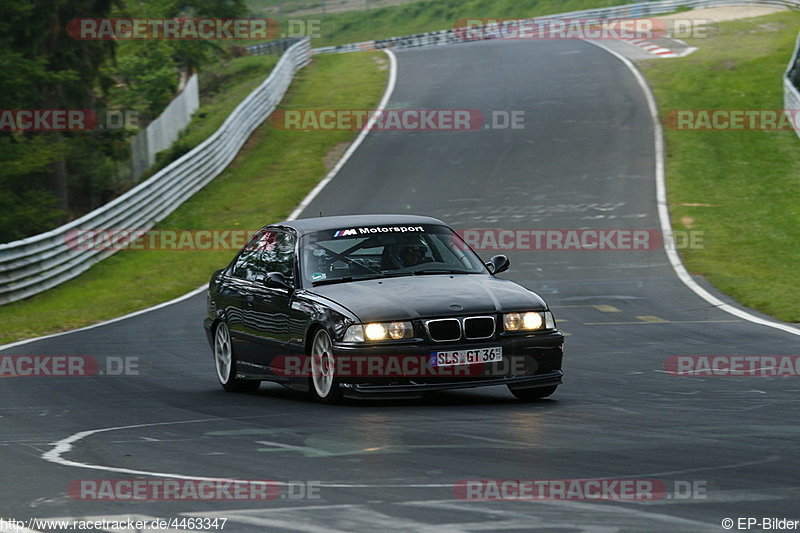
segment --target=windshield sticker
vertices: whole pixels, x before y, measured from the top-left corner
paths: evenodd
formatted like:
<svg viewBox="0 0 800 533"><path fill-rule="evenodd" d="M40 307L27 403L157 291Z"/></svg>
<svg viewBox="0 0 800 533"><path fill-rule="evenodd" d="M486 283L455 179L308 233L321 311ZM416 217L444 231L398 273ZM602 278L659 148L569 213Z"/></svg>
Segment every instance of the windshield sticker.
<svg viewBox="0 0 800 533"><path fill-rule="evenodd" d="M375 227L366 227L338 230L333 234L333 238L349 236L366 235L381 233L395 233L418 232L423 232L424 230L423 226L377 226Z"/></svg>
<svg viewBox="0 0 800 533"><path fill-rule="evenodd" d="M326 279L326 274L321 272L314 272L316 273L312 273L311 278L312 281L318 281Z"/></svg>

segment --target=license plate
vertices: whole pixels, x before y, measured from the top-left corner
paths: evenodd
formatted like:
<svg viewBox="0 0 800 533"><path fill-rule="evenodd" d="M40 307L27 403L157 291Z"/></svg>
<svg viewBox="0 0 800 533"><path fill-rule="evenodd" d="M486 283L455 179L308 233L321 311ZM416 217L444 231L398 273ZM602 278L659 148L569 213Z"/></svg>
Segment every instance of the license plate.
<svg viewBox="0 0 800 533"><path fill-rule="evenodd" d="M447 366L464 365L486 363L496 362L502 360L502 347L486 347L488 348L465 349L458 350L438 351L431 352L431 366L436 366L440 367Z"/></svg>

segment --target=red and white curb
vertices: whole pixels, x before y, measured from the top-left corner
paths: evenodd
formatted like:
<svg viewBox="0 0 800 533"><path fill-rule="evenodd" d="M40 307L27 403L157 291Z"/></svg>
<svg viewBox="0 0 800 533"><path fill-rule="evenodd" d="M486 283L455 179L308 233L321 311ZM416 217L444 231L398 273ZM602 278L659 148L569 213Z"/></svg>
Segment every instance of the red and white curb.
<svg viewBox="0 0 800 533"><path fill-rule="evenodd" d="M623 39L623 40L640 48L655 56L668 58L671 57L680 57L677 53L670 49L662 47L649 41L642 39Z"/></svg>

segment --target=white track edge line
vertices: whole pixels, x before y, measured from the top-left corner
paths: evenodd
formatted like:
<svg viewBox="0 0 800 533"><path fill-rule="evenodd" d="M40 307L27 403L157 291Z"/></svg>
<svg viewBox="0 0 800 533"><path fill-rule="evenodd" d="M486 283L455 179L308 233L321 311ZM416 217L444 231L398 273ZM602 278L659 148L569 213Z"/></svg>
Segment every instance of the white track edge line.
<svg viewBox="0 0 800 533"><path fill-rule="evenodd" d="M134 469L86 463L66 459L61 456L73 450L73 444L96 434L122 430L180 424L202 423L220 420L216 418L178 421L149 423L110 427L82 431L50 444L53 448L39 456L43 460L63 466L80 468L125 474L192 481L234 482L243 483L259 483L267 481L280 486L290 485L290 482L286 482L270 480L245 480L228 478L190 475ZM322 483L322 486L333 488L357 488L386 487L401 488L405 487L418 488L441 488L452 487L452 484L442 483L399 484Z"/></svg>
<svg viewBox="0 0 800 533"><path fill-rule="evenodd" d="M189 476L177 474L162 473L89 464L69 460L61 457L72 449L72 444L96 433L166 424L169 423L158 423L154 424L142 424L90 430L79 432L53 443L53 448L43 454L40 458L60 465L136 475L142 475L173 478L177 479L227 481L222 478L211 478L199 476ZM373 115L366 126L328 175L309 193L300 205L290 216L289 220L295 219L302 211L334 177L365 138L377 119L377 115ZM387 104L394 90L397 74L397 64L395 55L389 50L384 50L390 59L390 71L386 89L376 111L382 111ZM206 288L202 287L180 298L184 299ZM155 307L163 307L175 301L161 304ZM140 311L134 314L141 314L156 308ZM17 344L31 342L37 339L31 339ZM127 317L121 317L113 321L121 320ZM90 327L96 327L102 324L98 324ZM53 336L69 333L65 332Z"/></svg>
<svg viewBox="0 0 800 533"><path fill-rule="evenodd" d="M389 78L386 88L375 113L370 119L367 124L330 172L308 194L286 220L295 220L302 212L336 175L363 141L377 120L377 112L383 111L394 90L397 73L397 63L395 55L388 49L383 51L388 55L390 62ZM204 285L172 300L105 321L80 328L32 338L14 342L0 346L0 351L38 341L96 328L107 325L166 307L192 297L206 290L209 285Z"/></svg>
<svg viewBox="0 0 800 533"><path fill-rule="evenodd" d="M0 346L0 351L41 340L43 340L92 329L107 325L124 320L178 303L202 292L207 289L208 285L204 285L185 294L171 300L140 310L118 317L87 326L75 329L22 340Z"/></svg>
<svg viewBox="0 0 800 533"><path fill-rule="evenodd" d="M660 226L666 242L673 242L673 237L666 192L664 164L664 150L663 133L657 106L655 99L649 86L640 71L629 59L599 43L591 41L585 41L605 50L619 59L631 72L645 95L654 127L656 170L657 204ZM683 264L677 251L672 247L665 247L665 251L676 275L688 288L708 303L717 308L732 315L750 322L780 330L792 334L800 336L800 329L787 324L758 317L744 310L724 302L699 285L690 275Z"/></svg>
<svg viewBox="0 0 800 533"><path fill-rule="evenodd" d="M372 114L366 125L359 134L333 168L308 194L290 215L287 220L295 220L330 182L337 174L364 140L373 127L378 118L379 113L384 110L395 88L397 73L397 64L396 57L390 49L383 50L389 58L390 64L389 80L388 80L384 94L377 107L376 112Z"/></svg>
<svg viewBox="0 0 800 533"><path fill-rule="evenodd" d="M53 448L40 457L47 461L66 466L121 473L189 480L229 481L228 479L165 473L88 464L64 459L62 455L72 450L72 444L96 433L150 426L174 424L168 423L141 424L98 429L79 432L53 443ZM627 58L597 43L586 41L607 51L619 59L633 74L646 96L655 131L656 176L658 210L662 232L671 238L672 234L666 198L663 161L663 139L655 101L649 87L639 71ZM729 313L749 321L800 335L800 331L787 325L769 321L757 317L724 303L700 287L690 276L681 263L676 251L668 248L666 251L673 269L684 284L704 300ZM393 54L387 50L392 62L392 67L386 93L381 101L381 110L387 102L396 77L396 60ZM362 141L370 127L364 129L354 143ZM307 197L318 194L322 187L317 186ZM417 485L417 487L441 487L441 484ZM332 484L341 488L359 486L346 484ZM332 171L326 179L328 183L335 175ZM351 146L352 150L348 150L347 157L356 149ZM335 171L345 163L340 160L341 164L336 166ZM181 423L190 423L198 421L185 421Z"/></svg>

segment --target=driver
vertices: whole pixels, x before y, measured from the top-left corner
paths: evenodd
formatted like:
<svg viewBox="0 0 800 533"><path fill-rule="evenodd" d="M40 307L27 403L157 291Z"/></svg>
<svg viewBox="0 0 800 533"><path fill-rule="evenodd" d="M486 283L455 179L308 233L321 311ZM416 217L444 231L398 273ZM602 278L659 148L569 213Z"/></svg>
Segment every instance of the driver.
<svg viewBox="0 0 800 533"><path fill-rule="evenodd" d="M407 268L431 261L427 245L418 237L413 237L410 239L403 239L403 241L391 245L387 251L392 268Z"/></svg>
<svg viewBox="0 0 800 533"><path fill-rule="evenodd" d="M401 265L405 268L411 267L426 262L425 256L426 248L421 245L402 245L399 250L397 256Z"/></svg>

